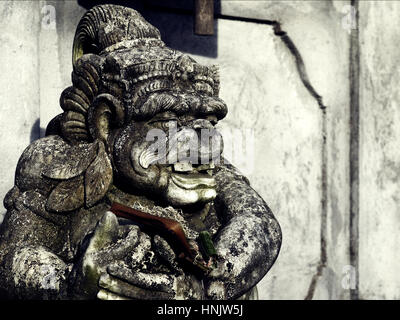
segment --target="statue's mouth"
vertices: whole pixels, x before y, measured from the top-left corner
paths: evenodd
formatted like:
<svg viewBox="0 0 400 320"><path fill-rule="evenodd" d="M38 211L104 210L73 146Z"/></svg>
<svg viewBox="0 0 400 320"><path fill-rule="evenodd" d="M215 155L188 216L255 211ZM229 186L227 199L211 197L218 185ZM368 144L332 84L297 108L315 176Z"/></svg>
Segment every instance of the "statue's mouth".
<svg viewBox="0 0 400 320"><path fill-rule="evenodd" d="M184 174L172 173L171 176L172 181L179 187L186 190L191 190L209 188L215 188L215 179L207 174Z"/></svg>
<svg viewBox="0 0 400 320"><path fill-rule="evenodd" d="M163 193L166 200L174 206L184 206L199 203L206 203L215 199L216 195L216 183L213 174L215 167L215 162L219 159L222 149L221 145L214 150L198 142L196 146L201 145L197 149L185 140L182 145L176 146L172 144L166 148L164 139L159 139L157 142L143 148L132 148L132 155L131 155L133 166L146 173L152 165L159 168L153 172L160 172L158 182L160 189ZM191 137L192 142L199 137L195 131Z"/></svg>
<svg viewBox="0 0 400 320"><path fill-rule="evenodd" d="M216 196L216 183L213 174L214 165L212 163L205 165L193 165L189 163L176 163L167 167L169 172L170 182L167 189L167 199L174 205L187 205L197 203L205 203L213 200Z"/></svg>
<svg viewBox="0 0 400 320"><path fill-rule="evenodd" d="M215 167L213 162L197 166L193 166L192 164L187 162L181 163L178 162L173 165L173 171L171 174L171 178L174 184L181 188L186 190L190 190L210 188L214 189L216 185L215 180L212 175Z"/></svg>

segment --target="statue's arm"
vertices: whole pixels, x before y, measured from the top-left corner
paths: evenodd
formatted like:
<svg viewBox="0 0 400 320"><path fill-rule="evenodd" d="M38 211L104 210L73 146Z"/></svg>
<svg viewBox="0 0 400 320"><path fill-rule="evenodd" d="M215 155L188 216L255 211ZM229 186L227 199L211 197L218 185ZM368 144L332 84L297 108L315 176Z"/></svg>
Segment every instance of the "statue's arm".
<svg viewBox="0 0 400 320"><path fill-rule="evenodd" d="M62 299L67 297L67 279L71 266L62 259L59 254L63 249L60 244L64 240L62 227L33 212L32 207L41 204L32 202L32 194L27 198L27 193L19 194L14 187L14 194L9 193L5 200L5 205L8 210L0 229L0 286L3 296L10 298L35 299Z"/></svg>
<svg viewBox="0 0 400 320"><path fill-rule="evenodd" d="M261 280L273 264L279 252L281 244L281 231L280 226L265 202L250 186L246 178L240 175L233 166L223 165L216 175L219 210L225 220L224 226L217 235L215 241L217 251L222 258L217 267L206 281L207 296L212 299L236 299L252 288L257 282Z"/></svg>

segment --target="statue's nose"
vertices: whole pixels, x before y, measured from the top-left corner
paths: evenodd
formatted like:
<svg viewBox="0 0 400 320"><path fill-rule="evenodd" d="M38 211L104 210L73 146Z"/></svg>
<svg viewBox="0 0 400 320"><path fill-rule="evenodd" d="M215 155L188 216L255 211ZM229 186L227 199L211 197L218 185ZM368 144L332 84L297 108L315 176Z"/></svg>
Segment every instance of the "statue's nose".
<svg viewBox="0 0 400 320"><path fill-rule="evenodd" d="M200 130L199 137L199 155L200 161L218 160L223 151L223 139L221 133L212 126L210 129L206 129Z"/></svg>
<svg viewBox="0 0 400 320"><path fill-rule="evenodd" d="M189 127L195 130L208 129L210 130L215 128L214 127L210 120L204 119L195 119L188 124L188 128Z"/></svg>

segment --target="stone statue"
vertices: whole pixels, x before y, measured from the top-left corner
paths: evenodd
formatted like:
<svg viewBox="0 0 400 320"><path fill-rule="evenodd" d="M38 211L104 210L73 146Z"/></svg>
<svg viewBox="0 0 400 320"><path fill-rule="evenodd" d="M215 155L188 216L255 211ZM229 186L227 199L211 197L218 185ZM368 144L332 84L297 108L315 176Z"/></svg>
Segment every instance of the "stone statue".
<svg viewBox="0 0 400 320"><path fill-rule="evenodd" d="M15 185L3 199L7 212L0 231L0 280L1 296L11 298L49 299L232 299L256 297L255 287L274 263L281 245L281 229L265 202L250 186L247 179L221 157L223 145L215 126L227 113L227 105L218 97L219 81L217 68L200 65L187 55L169 48L161 41L159 31L133 9L112 5L100 5L89 10L79 22L74 39L72 85L61 93L60 104L64 111L49 123L45 136L29 145L19 159L15 176ZM202 131L210 133L205 139Z"/></svg>

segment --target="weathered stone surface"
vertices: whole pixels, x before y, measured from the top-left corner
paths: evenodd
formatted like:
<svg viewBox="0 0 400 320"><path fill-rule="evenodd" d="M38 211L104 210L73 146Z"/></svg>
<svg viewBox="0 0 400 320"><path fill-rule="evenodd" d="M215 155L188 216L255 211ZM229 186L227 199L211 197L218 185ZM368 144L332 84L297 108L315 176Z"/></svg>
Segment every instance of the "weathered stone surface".
<svg viewBox="0 0 400 320"><path fill-rule="evenodd" d="M397 54L397 37L400 31L400 27L396 21L400 11L400 6L398 2L390 1L369 2L360 1L359 13L360 17L360 48L361 56L360 63L361 67L360 88L360 182L359 267L360 299L400 299L400 277L398 272L400 265L398 250L400 243L400 239L398 235L400 226L399 214L400 210L399 199L400 186L399 182L400 164L399 142L400 132L400 117L398 84L400 80L399 61Z"/></svg>
<svg viewBox="0 0 400 320"><path fill-rule="evenodd" d="M107 192L111 185L113 176L113 171L111 163L109 158L105 150L105 147L103 143L100 143L98 153L96 158L90 165L87 170L85 174L85 202L88 207L92 206L103 198Z"/></svg>

